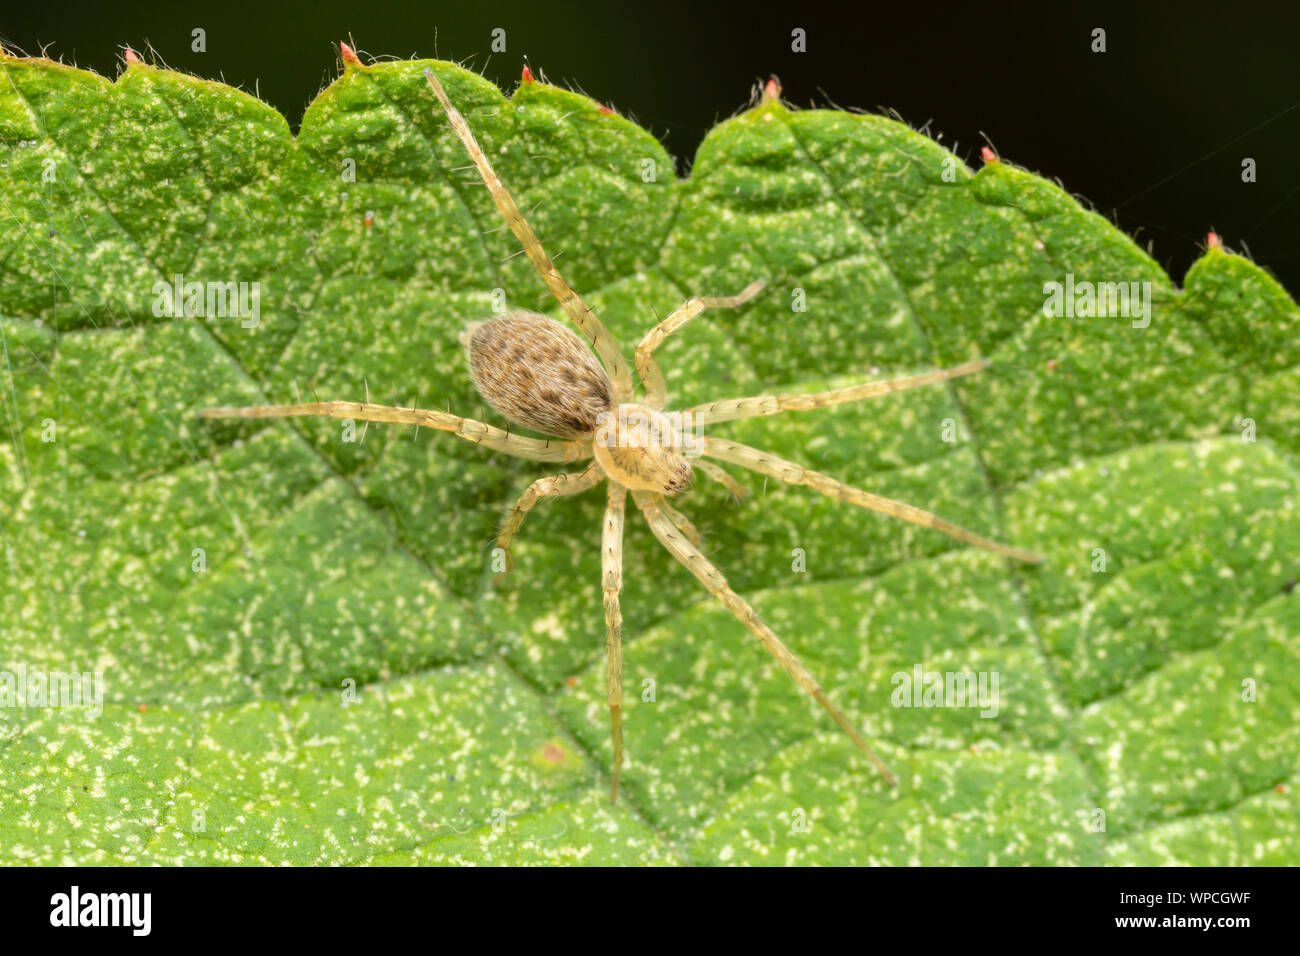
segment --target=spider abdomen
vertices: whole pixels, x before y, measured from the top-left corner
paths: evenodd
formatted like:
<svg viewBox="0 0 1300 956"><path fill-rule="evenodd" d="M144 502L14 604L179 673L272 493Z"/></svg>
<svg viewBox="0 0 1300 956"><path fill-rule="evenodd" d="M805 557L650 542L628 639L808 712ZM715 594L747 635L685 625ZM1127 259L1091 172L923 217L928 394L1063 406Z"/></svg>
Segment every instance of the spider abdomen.
<svg viewBox="0 0 1300 956"><path fill-rule="evenodd" d="M571 439L589 435L595 430L600 414L612 408L612 383L594 355L573 332L547 316L528 312L516 312L471 326L461 338L467 349L472 380L485 401L509 420L543 433Z"/></svg>

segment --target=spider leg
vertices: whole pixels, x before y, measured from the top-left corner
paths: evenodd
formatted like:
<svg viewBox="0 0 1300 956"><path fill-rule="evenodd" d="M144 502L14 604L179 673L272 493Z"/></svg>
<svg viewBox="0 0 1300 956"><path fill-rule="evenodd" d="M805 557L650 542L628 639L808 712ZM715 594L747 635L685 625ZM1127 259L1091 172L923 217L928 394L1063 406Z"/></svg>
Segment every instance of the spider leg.
<svg viewBox="0 0 1300 956"><path fill-rule="evenodd" d="M463 143L498 209L517 238L542 279L567 315L591 343L611 378L615 393L615 400L621 402L631 400L632 390L630 371L615 339L597 316L564 280L505 186L495 172L462 115L451 103L441 83L430 69L425 69L425 77L446 113L451 126Z"/></svg>
<svg viewBox="0 0 1300 956"><path fill-rule="evenodd" d="M724 439L704 438L704 454L795 485L805 485L831 497L935 530L977 547L1028 563L1041 563L1043 559L1040 554L1015 548L993 541L938 517L932 513L908 504L873 494L842 483L824 474L810 470L766 452Z"/></svg>
<svg viewBox="0 0 1300 956"><path fill-rule="evenodd" d="M761 292L765 285L765 281L759 280L752 283L738 294L730 297L696 297L690 299L665 319L661 321L645 335L635 349L635 362L639 375L647 390L646 404L657 409L662 408L666 401L666 384L661 371L652 356L653 351L668 337L706 309L715 308L735 308L749 301Z"/></svg>
<svg viewBox="0 0 1300 956"><path fill-rule="evenodd" d="M744 485L723 469L717 465L700 458L691 459L692 468L701 472L721 484L734 496L741 501L748 497L748 491Z"/></svg>
<svg viewBox="0 0 1300 956"><path fill-rule="evenodd" d="M640 491L633 491L634 501L645 517L655 535L671 554L682 564L750 630L803 690L809 694L827 711L837 724L870 759L890 786L896 785L896 780L885 764L843 714L829 699L809 672L768 626L761 619L751 605L730 588L724 576L678 531L652 494Z"/></svg>
<svg viewBox="0 0 1300 956"><path fill-rule="evenodd" d="M854 402L893 392L924 386L983 371L989 367L989 359L980 359L953 367L891 380L878 380L820 393L752 396L702 404L682 412L683 416L694 416L694 424L700 425L776 414L783 411L801 411Z"/></svg>
<svg viewBox="0 0 1300 956"><path fill-rule="evenodd" d="M662 496L657 496L656 501L681 533L697 548L701 547L702 541L701 533L691 520L684 514L675 508Z"/></svg>
<svg viewBox="0 0 1300 956"><path fill-rule="evenodd" d="M538 501L545 497L574 495L595 486L605 476L597 462L593 461L583 472L562 474L540 478L531 483L524 491L511 511L497 539L497 547L503 550L506 561L506 571L513 570L514 564L509 548L527 514ZM502 581L504 574L500 573L495 577L498 584Z"/></svg>
<svg viewBox="0 0 1300 956"><path fill-rule="evenodd" d="M303 404L270 406L221 407L201 409L200 418L245 418L252 419L315 416L416 425L454 433L466 440L519 458L544 462L570 462L591 456L590 446L580 441L544 440L511 434L488 424L438 411L377 405L343 401L329 401Z"/></svg>
<svg viewBox="0 0 1300 956"><path fill-rule="evenodd" d="M622 703L621 655L622 618L620 604L624 520L627 488L610 479L602 535L602 575L604 607L607 635L607 699L611 717L613 760L611 787L611 803L617 799L623 755L621 707Z"/></svg>

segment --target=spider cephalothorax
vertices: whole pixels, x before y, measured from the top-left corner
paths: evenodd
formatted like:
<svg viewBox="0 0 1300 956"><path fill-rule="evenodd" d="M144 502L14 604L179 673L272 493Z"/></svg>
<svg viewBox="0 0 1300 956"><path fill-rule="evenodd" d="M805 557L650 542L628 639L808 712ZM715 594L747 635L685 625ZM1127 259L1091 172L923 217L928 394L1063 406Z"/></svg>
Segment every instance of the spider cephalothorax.
<svg viewBox="0 0 1300 956"><path fill-rule="evenodd" d="M1040 562L1038 555L992 541L914 506L875 495L771 454L727 439L699 435L698 429L714 423L838 405L975 373L988 367L984 360L892 380L866 382L816 394L763 395L714 401L677 413L665 413L666 387L652 354L660 343L706 309L741 307L759 294L764 284L760 280L729 298L692 298L650 330L635 348L635 366L646 393L643 403L634 401L631 370L614 337L559 273L431 69L424 74L503 217L564 312L583 338L547 316L521 311L471 325L460 338L468 353L471 376L482 397L508 420L557 439L528 437L446 412L345 401L203 410L204 417L266 418L309 415L420 425L454 433L464 439L521 458L548 463L589 462L584 470L534 480L510 512L495 542L510 568L509 546L529 510L543 497L576 494L606 482L607 500L601 543L603 598L606 625L608 698L613 746L612 797L616 798L622 760L621 593L624 514L629 493L659 542L746 626L804 691L811 694L893 785L896 779L845 715L828 698L814 678L701 551L699 535L691 521L667 501L687 488L696 470L742 496L745 489L715 462L720 461L939 531L975 546L1023 561ZM767 95L780 95L771 83Z"/></svg>
<svg viewBox="0 0 1300 956"><path fill-rule="evenodd" d="M690 484L693 473L687 455L691 445L672 417L644 404L627 402L600 416L593 443L593 454L606 476L633 490L661 493L668 496L677 496Z"/></svg>

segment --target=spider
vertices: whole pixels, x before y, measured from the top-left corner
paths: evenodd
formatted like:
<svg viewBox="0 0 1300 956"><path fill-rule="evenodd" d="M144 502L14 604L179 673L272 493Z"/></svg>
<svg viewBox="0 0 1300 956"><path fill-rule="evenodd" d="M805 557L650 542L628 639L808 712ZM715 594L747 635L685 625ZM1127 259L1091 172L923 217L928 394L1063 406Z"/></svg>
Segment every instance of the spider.
<svg viewBox="0 0 1300 956"><path fill-rule="evenodd" d="M589 462L583 470L542 477L530 484L508 515L496 541L507 572L514 566L508 549L530 510L543 498L577 494L607 484L601 546L604 613L607 637L607 695L612 737L611 800L617 800L623 757L621 651L622 542L628 494L658 540L763 644L801 689L813 697L893 787L897 779L805 667L700 550L700 535L690 520L669 502L689 487L696 470L743 498L746 489L715 462L724 462L943 533L971 545L1021 561L1039 563L1041 556L992 541L914 506L863 491L759 449L722 438L700 436L695 428L739 419L829 407L977 373L989 367L987 359L892 380L866 382L816 394L761 395L710 402L678 413L665 412L666 382L653 356L657 346L707 309L737 308L754 299L766 285L759 279L732 297L693 297L648 332L634 349L634 363L646 395L635 402L630 368L615 338L560 274L433 71L423 73L503 217L552 295L592 348L565 325L544 315L520 310L470 325L461 335L473 382L484 401L510 421L560 440L546 440L514 434L483 422L440 411L341 401L272 406L207 408L201 417L267 418L313 416L416 425L451 432L466 440L526 460L555 463Z"/></svg>

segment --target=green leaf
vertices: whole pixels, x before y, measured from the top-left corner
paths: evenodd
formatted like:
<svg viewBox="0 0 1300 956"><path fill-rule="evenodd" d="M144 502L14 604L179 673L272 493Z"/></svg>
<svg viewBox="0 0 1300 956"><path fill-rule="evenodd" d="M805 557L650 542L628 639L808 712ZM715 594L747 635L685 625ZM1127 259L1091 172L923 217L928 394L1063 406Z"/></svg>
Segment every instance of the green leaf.
<svg viewBox="0 0 1300 956"><path fill-rule="evenodd" d="M704 314L660 350L673 404L890 377L989 355L990 372L857 405L716 426L726 434L1047 556L1027 570L928 531L751 475L745 504L702 482L681 504L706 533L707 551L890 761L901 782L892 790L747 633L629 514L624 594L627 763L621 800L611 806L599 570L601 494L545 503L525 524L508 588L490 588L489 549L502 513L534 477L557 470L489 453L449 435L374 424L348 444L337 421L200 422L201 407L339 397L446 409L500 423L472 390L456 335L504 290L511 304L558 311L495 213L422 77L423 62L351 67L310 106L296 140L279 114L236 89L137 64L112 81L42 59L0 59L0 301L3 669L103 673L103 708L0 706L0 839L9 859L42 863L485 863L1296 864L1300 746L1299 430L1300 313L1283 289L1249 261L1212 247L1178 287L1132 241L1049 182L1000 161L973 173L933 141L885 118L762 103L712 130L683 181L652 135L573 92L526 83L509 98L472 72L432 63L558 263L625 346L690 294L727 295L762 277L768 290L743 310ZM1151 321L1046 316L1045 282L1150 282ZM259 282L260 318L156 316L155 282ZM893 706L896 673L996 672L999 709Z"/></svg>

